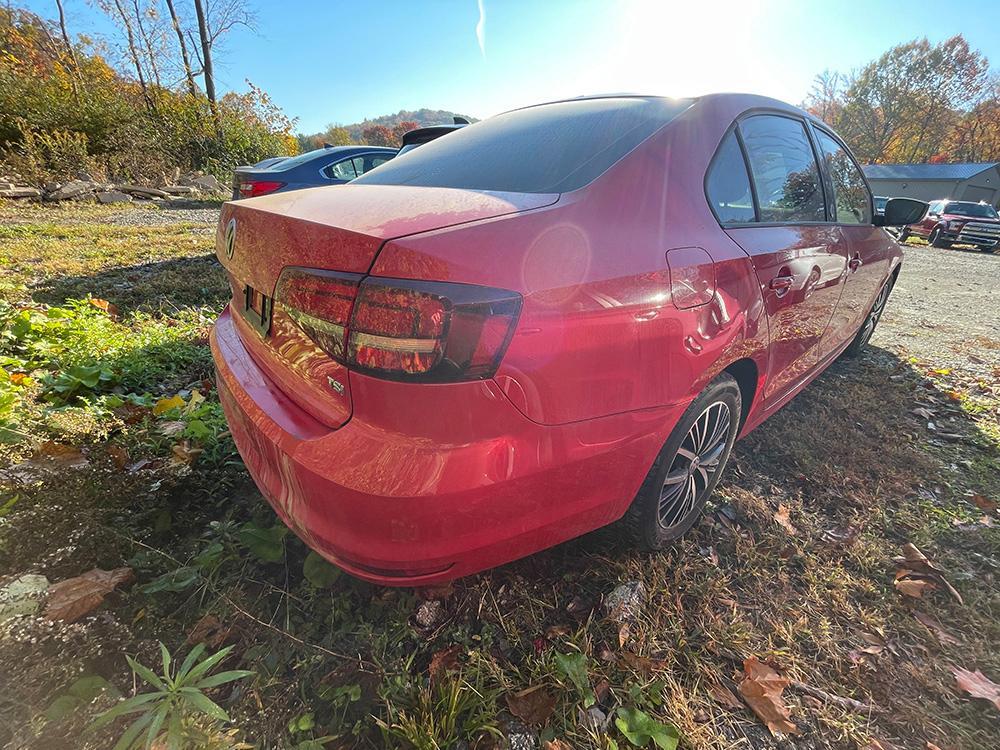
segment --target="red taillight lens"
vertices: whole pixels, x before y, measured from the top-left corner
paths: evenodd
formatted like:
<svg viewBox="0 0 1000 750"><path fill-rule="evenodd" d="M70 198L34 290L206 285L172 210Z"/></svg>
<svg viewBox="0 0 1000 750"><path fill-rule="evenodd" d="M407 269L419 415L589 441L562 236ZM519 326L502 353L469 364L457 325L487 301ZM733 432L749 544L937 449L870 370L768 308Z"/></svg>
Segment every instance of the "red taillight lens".
<svg viewBox="0 0 1000 750"><path fill-rule="evenodd" d="M275 191L283 187L286 183L278 181L241 181L239 184L239 193L242 198L247 198L261 196Z"/></svg>
<svg viewBox="0 0 1000 750"><path fill-rule="evenodd" d="M357 275L289 268L282 273L276 294L276 299L298 325L331 357L359 371L390 379L435 382L481 379L492 377L511 338L520 309L521 297L516 292L464 284L369 278L360 283Z"/></svg>
<svg viewBox="0 0 1000 750"><path fill-rule="evenodd" d="M361 278L359 274L348 274L290 267L283 270L278 282L275 296L277 301L288 314L319 347L336 360L343 362L345 357L346 330L353 304Z"/></svg>

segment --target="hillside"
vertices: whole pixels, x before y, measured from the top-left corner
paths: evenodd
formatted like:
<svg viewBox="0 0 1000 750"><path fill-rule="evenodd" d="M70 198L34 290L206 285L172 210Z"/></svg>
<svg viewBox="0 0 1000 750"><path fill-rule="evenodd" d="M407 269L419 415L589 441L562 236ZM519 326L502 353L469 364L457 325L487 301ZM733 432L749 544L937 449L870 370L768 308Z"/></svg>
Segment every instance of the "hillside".
<svg viewBox="0 0 1000 750"><path fill-rule="evenodd" d="M336 128L344 128L353 142L363 142L362 133L365 128L381 125L391 129L403 122L411 121L423 126L452 122L455 116L465 117L471 122L476 122L477 118L446 110L423 108L416 110L401 110L393 114L389 114L346 125L331 124L325 131L307 136L300 135L300 140L304 138L313 138L322 140L326 135Z"/></svg>

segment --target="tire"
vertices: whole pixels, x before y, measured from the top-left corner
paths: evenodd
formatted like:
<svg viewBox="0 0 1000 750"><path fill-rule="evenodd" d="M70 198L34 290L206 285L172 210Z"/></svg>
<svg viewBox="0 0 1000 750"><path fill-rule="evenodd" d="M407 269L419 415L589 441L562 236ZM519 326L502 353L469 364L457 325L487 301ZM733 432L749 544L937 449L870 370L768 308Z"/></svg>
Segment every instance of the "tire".
<svg viewBox="0 0 1000 750"><path fill-rule="evenodd" d="M726 466L741 422L742 397L736 379L723 372L709 384L684 412L665 443L622 521L626 532L640 548L648 550L663 549L676 541L694 525Z"/></svg>
<svg viewBox="0 0 1000 750"><path fill-rule="evenodd" d="M843 356L851 358L858 357L873 335L883 312L896 278L892 276L885 283L880 291L872 307L851 343L843 352Z"/></svg>
<svg viewBox="0 0 1000 750"><path fill-rule="evenodd" d="M939 227L935 227L929 236L928 243L932 246L938 248L951 248L951 243L941 238L941 231Z"/></svg>

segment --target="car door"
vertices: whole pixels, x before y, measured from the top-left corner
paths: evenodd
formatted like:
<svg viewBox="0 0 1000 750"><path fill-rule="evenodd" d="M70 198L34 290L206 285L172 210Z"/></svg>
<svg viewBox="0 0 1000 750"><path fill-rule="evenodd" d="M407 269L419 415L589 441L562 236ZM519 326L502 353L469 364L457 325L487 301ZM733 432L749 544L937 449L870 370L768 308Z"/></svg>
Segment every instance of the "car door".
<svg viewBox="0 0 1000 750"><path fill-rule="evenodd" d="M726 225L726 231L751 257L763 298L770 334L768 371L763 393L766 403L778 405L811 373L821 359L823 338L839 300L848 250L840 228L827 220L825 195L816 155L803 119L782 113L762 113L740 118L735 133L742 147L751 180L755 212L754 222Z"/></svg>
<svg viewBox="0 0 1000 750"><path fill-rule="evenodd" d="M828 213L840 228L848 246L848 262L844 274L843 290L823 345L823 353L832 352L853 337L871 308L887 274L894 242L883 230L872 223L872 197L861 170L845 146L833 134L814 126L813 130L822 160L824 176L827 187Z"/></svg>
<svg viewBox="0 0 1000 750"><path fill-rule="evenodd" d="M919 222L911 227L911 233L925 237L929 236L931 232L937 223L944 203L943 201L934 201L929 203L927 212Z"/></svg>

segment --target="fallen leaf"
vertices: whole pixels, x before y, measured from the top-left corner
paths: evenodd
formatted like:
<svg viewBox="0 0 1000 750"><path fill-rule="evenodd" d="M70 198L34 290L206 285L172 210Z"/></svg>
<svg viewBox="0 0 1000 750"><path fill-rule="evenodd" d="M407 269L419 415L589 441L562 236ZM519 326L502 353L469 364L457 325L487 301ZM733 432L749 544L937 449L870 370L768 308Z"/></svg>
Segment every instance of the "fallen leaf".
<svg viewBox="0 0 1000 750"><path fill-rule="evenodd" d="M162 398L155 402L152 411L155 416L159 416L175 408L182 408L186 405L184 399L178 394L168 398Z"/></svg>
<svg viewBox="0 0 1000 750"><path fill-rule="evenodd" d="M190 397L183 411L184 415L189 415L199 407L199 405L205 401L205 399L198 390L191 391Z"/></svg>
<svg viewBox="0 0 1000 750"><path fill-rule="evenodd" d="M964 603L961 596L945 578L943 570L935 565L912 543L907 543L902 546L903 556L894 558L894 561L899 568L896 575L896 588L901 589L900 580L913 580L928 579L946 589L960 604ZM907 595L919 597L924 589L931 588L925 585L922 586L905 586L914 592L919 589L920 593L909 593L904 591Z"/></svg>
<svg viewBox="0 0 1000 750"><path fill-rule="evenodd" d="M157 425L157 431L164 436L170 437L178 434L186 428L186 422L179 420L168 420Z"/></svg>
<svg viewBox="0 0 1000 750"><path fill-rule="evenodd" d="M458 670L460 666L459 657L463 648L459 645L454 645L445 649L435 652L432 656L429 667L429 678L432 686L439 684L442 678L449 672Z"/></svg>
<svg viewBox="0 0 1000 750"><path fill-rule="evenodd" d="M118 586L131 582L135 576L131 568L124 567L108 571L96 568L79 576L58 582L50 587L43 615L50 620L61 620L72 623L78 620L91 612L103 603L105 596Z"/></svg>
<svg viewBox="0 0 1000 750"><path fill-rule="evenodd" d="M772 734L797 734L797 727L790 719L790 711L785 705L782 699L782 692L790 684L788 679L780 676L772 667L759 661L757 657L751 656L744 661L744 676L739 685L739 692L754 712L766 725Z"/></svg>
<svg viewBox="0 0 1000 750"><path fill-rule="evenodd" d="M573 750L572 746L563 740L557 738L551 740L543 741L542 746L542 750Z"/></svg>
<svg viewBox="0 0 1000 750"><path fill-rule="evenodd" d="M787 531L790 535L794 536L798 533L796 529L792 524L790 520L788 507L780 503L778 509L774 515L774 520Z"/></svg>
<svg viewBox="0 0 1000 750"><path fill-rule="evenodd" d="M980 494L973 494L972 499L973 503L980 509L989 512L998 510L998 503Z"/></svg>
<svg viewBox="0 0 1000 750"><path fill-rule="evenodd" d="M958 688L968 693L971 697L984 699L990 701L1000 711L1000 685L994 683L978 670L972 672L956 667L950 668L956 679Z"/></svg>
<svg viewBox="0 0 1000 750"><path fill-rule="evenodd" d="M631 638L632 632L628 623L620 623L618 630L618 635L619 647L623 649L626 644Z"/></svg>
<svg viewBox="0 0 1000 750"><path fill-rule="evenodd" d="M914 598L922 598L923 594L925 590L936 590L937 586L934 581L927 578L922 578L904 577L911 575L911 571L900 571L903 576L898 576L894 583L896 590L902 594Z"/></svg>
<svg viewBox="0 0 1000 750"><path fill-rule="evenodd" d="M187 638L187 644L192 645L204 643L214 650L223 645L231 636L233 632L233 626L224 626L216 616L211 614L206 614L199 619L189 632Z"/></svg>
<svg viewBox="0 0 1000 750"><path fill-rule="evenodd" d="M827 529L822 532L821 537L822 541L829 544L844 546L852 546L856 541L860 532L860 528L852 525L842 529Z"/></svg>
<svg viewBox="0 0 1000 750"><path fill-rule="evenodd" d="M942 645L957 645L961 643L959 639L947 631L941 623L932 616L919 611L915 611L912 616L934 634Z"/></svg>
<svg viewBox="0 0 1000 750"><path fill-rule="evenodd" d="M627 651L620 653L621 660L630 668L640 674L647 676L654 672L667 669L666 660L640 656Z"/></svg>
<svg viewBox="0 0 1000 750"><path fill-rule="evenodd" d="M173 459L174 464L189 465L193 463L203 451L202 447L198 447L191 441L187 440L183 440L172 447Z"/></svg>
<svg viewBox="0 0 1000 750"><path fill-rule="evenodd" d="M720 683L716 683L709 686L709 691L713 698L719 703L724 706L735 709L741 709L745 706L734 693L727 687Z"/></svg>
<svg viewBox="0 0 1000 750"><path fill-rule="evenodd" d="M59 464L67 468L81 468L87 466L89 462L80 448L51 441L45 441L40 446L35 457L43 457Z"/></svg>
<svg viewBox="0 0 1000 750"><path fill-rule="evenodd" d="M570 627L565 625L553 625L546 628L545 635L546 638L552 640L563 637L568 636L571 631Z"/></svg>
<svg viewBox="0 0 1000 750"><path fill-rule="evenodd" d="M106 300L98 298L90 298L89 301L92 306L106 313L113 320L118 320L120 316L118 307Z"/></svg>
<svg viewBox="0 0 1000 750"><path fill-rule="evenodd" d="M120 446L114 445L109 445L107 448L107 453L118 470L124 470L129 461L128 452Z"/></svg>
<svg viewBox="0 0 1000 750"><path fill-rule="evenodd" d="M528 725L539 726L543 725L553 712L558 698L543 685L538 685L506 696L506 702L510 713Z"/></svg>

